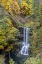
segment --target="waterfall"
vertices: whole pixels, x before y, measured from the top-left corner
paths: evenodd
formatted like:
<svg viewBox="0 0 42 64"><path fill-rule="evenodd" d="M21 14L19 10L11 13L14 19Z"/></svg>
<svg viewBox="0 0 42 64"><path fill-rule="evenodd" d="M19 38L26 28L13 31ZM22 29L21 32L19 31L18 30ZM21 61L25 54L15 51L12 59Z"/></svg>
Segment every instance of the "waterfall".
<svg viewBox="0 0 42 64"><path fill-rule="evenodd" d="M23 38L22 47L20 53L20 54L24 55L28 55L29 45L29 34L30 28L28 28L24 27Z"/></svg>

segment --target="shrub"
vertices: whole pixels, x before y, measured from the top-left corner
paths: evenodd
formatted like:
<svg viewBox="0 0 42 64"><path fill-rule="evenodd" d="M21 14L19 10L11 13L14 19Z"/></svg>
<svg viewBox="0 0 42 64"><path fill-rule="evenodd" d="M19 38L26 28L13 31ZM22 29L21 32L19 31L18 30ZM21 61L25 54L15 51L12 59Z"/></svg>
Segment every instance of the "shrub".
<svg viewBox="0 0 42 64"><path fill-rule="evenodd" d="M0 49L4 49L5 48L5 49L7 48L7 51L10 51L13 48L13 45L16 38L15 37L18 34L18 30L12 25L12 21L8 17L5 17L4 18L0 20ZM6 47L6 48L5 47Z"/></svg>

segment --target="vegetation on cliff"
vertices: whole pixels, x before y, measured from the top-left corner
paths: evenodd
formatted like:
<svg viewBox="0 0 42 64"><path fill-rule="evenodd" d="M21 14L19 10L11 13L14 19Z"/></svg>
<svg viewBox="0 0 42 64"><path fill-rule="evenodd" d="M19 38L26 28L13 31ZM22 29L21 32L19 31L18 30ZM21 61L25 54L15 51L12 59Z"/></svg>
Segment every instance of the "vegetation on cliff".
<svg viewBox="0 0 42 64"><path fill-rule="evenodd" d="M19 44L18 46L19 42L19 41L17 37L16 36L20 33L18 29L19 26L23 26L31 28L30 37L30 50L31 54L29 55L32 56L27 58L27 60L22 64L42 64L42 1L40 0L20 0L22 1L18 0L0 0L0 6L4 7L3 8L3 9L0 7L1 8L0 13L1 11L0 16L0 53L2 49L2 53L3 51L6 52L10 53L10 51L14 50L18 52L19 50ZM9 58L9 63L12 64L16 64L14 60L11 58ZM0 61L1 64L4 63L3 57L2 59L3 60L0 59ZM7 12L5 15L4 11ZM2 57L4 56L1 56L0 57L1 58ZM22 63L21 60L20 62Z"/></svg>
<svg viewBox="0 0 42 64"><path fill-rule="evenodd" d="M2 20L0 17L0 49L5 49L5 51L10 51L12 49L15 42L16 41L18 40L14 37L18 34L18 29L17 29L12 25L12 21L6 16L7 17L3 17Z"/></svg>

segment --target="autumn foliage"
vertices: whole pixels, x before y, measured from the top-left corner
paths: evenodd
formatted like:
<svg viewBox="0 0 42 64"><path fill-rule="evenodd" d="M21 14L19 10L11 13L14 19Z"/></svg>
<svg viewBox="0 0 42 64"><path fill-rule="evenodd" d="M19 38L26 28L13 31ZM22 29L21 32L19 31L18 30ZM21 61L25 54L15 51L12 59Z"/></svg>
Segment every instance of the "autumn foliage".
<svg viewBox="0 0 42 64"><path fill-rule="evenodd" d="M21 14L20 13L24 15L28 15L32 14L32 3L31 2L33 1L30 1L30 3L29 5L26 1L22 1L19 6L19 2L15 0L14 2L14 0L10 0L6 1L7 0L1 0L1 3L9 13L13 12L17 14Z"/></svg>
<svg viewBox="0 0 42 64"><path fill-rule="evenodd" d="M14 1L12 4L12 10L17 14L21 13L20 12L20 8L18 2Z"/></svg>
<svg viewBox="0 0 42 64"><path fill-rule="evenodd" d="M26 11L29 11L29 7L27 3L24 1L21 3L21 13L24 14L30 14Z"/></svg>
<svg viewBox="0 0 42 64"><path fill-rule="evenodd" d="M16 38L15 37L17 35L18 31L12 24L11 20L8 17L4 17L4 18L0 19L0 49L4 49L5 48L5 51L10 51L13 48L13 43ZM10 41L12 42L10 43ZM6 48L5 47L6 47Z"/></svg>

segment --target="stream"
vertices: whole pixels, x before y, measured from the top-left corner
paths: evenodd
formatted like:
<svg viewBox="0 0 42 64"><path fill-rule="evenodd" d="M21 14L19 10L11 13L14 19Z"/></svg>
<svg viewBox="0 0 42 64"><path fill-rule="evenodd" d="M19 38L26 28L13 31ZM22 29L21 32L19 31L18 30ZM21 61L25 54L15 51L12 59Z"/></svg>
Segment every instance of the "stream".
<svg viewBox="0 0 42 64"><path fill-rule="evenodd" d="M11 59L12 57L14 61L18 64L23 64L23 63L27 58L29 55L29 47L30 45L29 40L29 36L30 28L28 28L24 27L23 30L23 37L22 46L19 52L19 53L16 54L15 52L13 53L11 53Z"/></svg>

